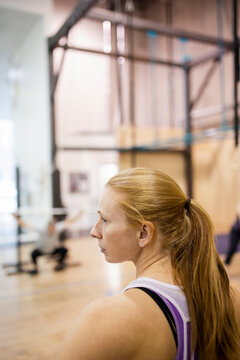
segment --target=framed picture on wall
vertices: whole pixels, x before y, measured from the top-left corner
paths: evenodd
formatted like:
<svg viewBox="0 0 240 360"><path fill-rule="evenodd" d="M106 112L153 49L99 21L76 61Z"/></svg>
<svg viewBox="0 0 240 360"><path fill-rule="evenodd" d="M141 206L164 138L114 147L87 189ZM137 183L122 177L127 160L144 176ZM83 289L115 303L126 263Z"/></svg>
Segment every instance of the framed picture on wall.
<svg viewBox="0 0 240 360"><path fill-rule="evenodd" d="M89 183L88 174L86 173L70 173L69 176L69 189L70 193L85 193L85 194L89 192Z"/></svg>

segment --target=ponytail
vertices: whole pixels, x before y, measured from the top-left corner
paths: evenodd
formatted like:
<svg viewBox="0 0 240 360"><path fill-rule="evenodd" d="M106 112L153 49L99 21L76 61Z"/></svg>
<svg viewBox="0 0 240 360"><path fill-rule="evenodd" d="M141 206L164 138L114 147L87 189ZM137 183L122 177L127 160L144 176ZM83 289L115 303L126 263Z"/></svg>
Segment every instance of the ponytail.
<svg viewBox="0 0 240 360"><path fill-rule="evenodd" d="M199 359L204 360L235 360L239 359L239 342L240 336L230 292L229 280L215 246L212 221L206 212L196 201L192 200L190 204L189 209L185 215L185 236L178 241L178 246L173 247L171 254L171 258L176 281L183 289L186 296L189 308L191 320L192 338L192 348L196 349Z"/></svg>

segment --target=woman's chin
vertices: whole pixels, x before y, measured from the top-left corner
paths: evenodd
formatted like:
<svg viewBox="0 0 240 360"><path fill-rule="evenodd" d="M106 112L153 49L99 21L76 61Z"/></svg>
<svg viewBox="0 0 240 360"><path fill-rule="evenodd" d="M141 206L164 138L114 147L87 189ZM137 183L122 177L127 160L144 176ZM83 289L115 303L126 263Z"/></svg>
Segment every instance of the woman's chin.
<svg viewBox="0 0 240 360"><path fill-rule="evenodd" d="M109 263L117 263L117 261L115 261L112 259L106 256L105 255L105 260Z"/></svg>
<svg viewBox="0 0 240 360"><path fill-rule="evenodd" d="M105 260L109 263L116 263L114 264L119 263L121 263L125 260L114 259L110 257L109 258L106 254L105 256Z"/></svg>

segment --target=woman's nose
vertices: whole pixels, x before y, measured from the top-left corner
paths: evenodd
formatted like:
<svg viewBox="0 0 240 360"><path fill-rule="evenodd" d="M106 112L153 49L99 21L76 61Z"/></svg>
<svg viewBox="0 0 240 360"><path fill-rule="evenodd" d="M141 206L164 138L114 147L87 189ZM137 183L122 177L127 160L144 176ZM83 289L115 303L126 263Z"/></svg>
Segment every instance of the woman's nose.
<svg viewBox="0 0 240 360"><path fill-rule="evenodd" d="M96 223L93 227L90 232L90 236L96 238L101 238L100 232L97 228L97 224L99 223Z"/></svg>

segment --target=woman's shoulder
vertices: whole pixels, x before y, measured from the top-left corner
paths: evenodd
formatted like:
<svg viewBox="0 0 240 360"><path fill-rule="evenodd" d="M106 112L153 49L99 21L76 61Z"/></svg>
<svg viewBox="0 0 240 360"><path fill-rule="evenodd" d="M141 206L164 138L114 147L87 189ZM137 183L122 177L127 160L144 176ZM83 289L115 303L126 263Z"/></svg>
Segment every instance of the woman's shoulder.
<svg viewBox="0 0 240 360"><path fill-rule="evenodd" d="M135 301L125 293L117 295L98 299L93 302L86 307L82 313L79 318L86 317L90 322L94 322L96 318L100 321L103 320L103 326L108 327L112 331L114 326L117 326L119 332L122 326L125 332L127 323L129 327L137 322L141 313L137 302Z"/></svg>
<svg viewBox="0 0 240 360"><path fill-rule="evenodd" d="M99 299L93 302L86 307L77 319L75 323L65 339L58 355L58 360L93 359L99 360L108 358L115 359L126 359L131 358L131 354L134 350L136 338L135 333L138 315L137 310L133 303L123 294Z"/></svg>
<svg viewBox="0 0 240 360"><path fill-rule="evenodd" d="M175 350L171 337L168 332L168 325L164 316L159 309L154 309L155 303L144 293L135 289L131 289L121 294L111 297L98 299L87 306L78 318L64 341L58 357L59 360L73 360L82 358L99 360L109 358L118 360L139 358L139 352L143 353L149 349L155 336L160 338L156 338L159 348L163 350L173 344L173 355ZM156 311L158 315L158 320L156 321ZM154 354L150 354L152 359L154 359ZM167 337L171 338L168 344ZM174 357L166 357L170 359Z"/></svg>

